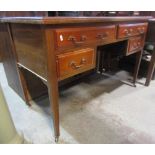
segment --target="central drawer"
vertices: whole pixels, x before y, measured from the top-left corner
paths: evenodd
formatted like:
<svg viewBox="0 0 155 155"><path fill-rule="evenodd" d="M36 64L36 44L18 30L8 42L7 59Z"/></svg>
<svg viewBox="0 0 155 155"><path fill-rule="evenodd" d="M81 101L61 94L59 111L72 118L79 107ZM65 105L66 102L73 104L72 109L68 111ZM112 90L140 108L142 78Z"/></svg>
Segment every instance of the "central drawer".
<svg viewBox="0 0 155 155"><path fill-rule="evenodd" d="M96 51L92 48L88 48L80 50L57 55L57 71L59 80L61 80L72 76L83 72L91 69L95 68L96 60Z"/></svg>
<svg viewBox="0 0 155 155"><path fill-rule="evenodd" d="M75 47L83 45L91 44L99 42L102 43L107 42L116 38L116 26L114 25L109 25L111 26L107 26L89 27L71 28L56 29L55 31L56 41L56 48L74 47Z"/></svg>

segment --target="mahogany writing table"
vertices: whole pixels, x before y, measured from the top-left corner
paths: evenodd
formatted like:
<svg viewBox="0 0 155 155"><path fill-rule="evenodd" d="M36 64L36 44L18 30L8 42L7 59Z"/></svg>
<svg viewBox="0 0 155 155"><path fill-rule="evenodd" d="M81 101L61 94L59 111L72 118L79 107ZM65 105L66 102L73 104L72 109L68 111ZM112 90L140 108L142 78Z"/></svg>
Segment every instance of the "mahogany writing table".
<svg viewBox="0 0 155 155"><path fill-rule="evenodd" d="M25 101L29 106L29 96L23 73L21 72L21 68L25 69L41 79L48 87L48 91L53 119L55 136L55 140L57 141L60 134L59 127L59 120L58 83L63 80L73 76L87 71L95 68L98 63L97 54L97 47L122 41L126 41L126 49L123 54L127 56L132 54L136 54L136 60L133 78L133 83L135 83L137 78L140 63L144 44L145 36L147 30L148 20L151 17L7 17L0 20L6 29L8 36L7 40L10 39L12 52L15 59L15 63L17 70L18 77L21 84L24 96Z"/></svg>

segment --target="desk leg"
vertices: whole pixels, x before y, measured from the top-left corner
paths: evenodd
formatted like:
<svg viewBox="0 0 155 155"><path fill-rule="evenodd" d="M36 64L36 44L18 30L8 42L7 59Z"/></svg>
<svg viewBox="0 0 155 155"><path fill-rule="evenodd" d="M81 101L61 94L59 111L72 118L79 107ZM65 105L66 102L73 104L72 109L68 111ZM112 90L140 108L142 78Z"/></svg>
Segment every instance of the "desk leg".
<svg viewBox="0 0 155 155"><path fill-rule="evenodd" d="M60 134L59 127L59 104L58 100L59 96L58 89L58 81L56 65L56 57L54 49L54 45L51 43L54 43L54 36L51 30L46 30L45 34L47 46L47 79L48 91L50 103L51 110L52 114L54 129L55 138L55 142L57 142Z"/></svg>
<svg viewBox="0 0 155 155"><path fill-rule="evenodd" d="M54 128L55 142L57 142L60 134L59 127L59 110L58 95L58 89L56 80L55 82L51 80L52 81L48 81L48 88L49 96L50 104L52 115Z"/></svg>
<svg viewBox="0 0 155 155"><path fill-rule="evenodd" d="M134 70L133 81L134 86L136 87L135 83L136 83L137 78L139 70L141 60L143 51L142 49L140 52L136 53L136 62Z"/></svg>
<svg viewBox="0 0 155 155"><path fill-rule="evenodd" d="M146 79L145 86L149 86L150 82L152 78L155 67L155 51L154 49L152 56L149 66Z"/></svg>
<svg viewBox="0 0 155 155"><path fill-rule="evenodd" d="M97 73L102 74L104 69L104 62L105 52L100 50L98 51L97 52Z"/></svg>

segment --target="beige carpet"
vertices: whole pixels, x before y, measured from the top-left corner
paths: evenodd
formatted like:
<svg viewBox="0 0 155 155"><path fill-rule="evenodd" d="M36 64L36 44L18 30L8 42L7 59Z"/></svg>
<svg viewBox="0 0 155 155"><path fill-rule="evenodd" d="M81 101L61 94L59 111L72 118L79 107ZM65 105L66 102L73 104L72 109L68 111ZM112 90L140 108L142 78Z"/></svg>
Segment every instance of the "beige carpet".
<svg viewBox="0 0 155 155"><path fill-rule="evenodd" d="M128 73L121 71L109 79L102 76L95 76L87 78L85 81L80 83L60 92L60 114L61 134L59 143L114 143L118 144L133 143L155 143L155 81L152 82L150 87L146 87L140 84L135 88L125 84L116 79L116 77L126 81L129 77ZM27 140L31 141L33 143L54 143L54 140L52 132L52 121L50 113L48 98L42 98L37 104L33 104L32 108L27 107L24 103L12 89L8 87L2 65L0 65L0 81L2 84L5 95L17 130L25 136ZM144 83L144 78L140 81Z"/></svg>

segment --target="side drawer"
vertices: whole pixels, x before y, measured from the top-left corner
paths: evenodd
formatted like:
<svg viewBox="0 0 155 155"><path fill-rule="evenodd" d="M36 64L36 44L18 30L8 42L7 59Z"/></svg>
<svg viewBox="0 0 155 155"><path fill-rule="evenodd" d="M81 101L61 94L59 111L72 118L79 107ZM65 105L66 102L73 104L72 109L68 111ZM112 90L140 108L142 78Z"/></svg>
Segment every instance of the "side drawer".
<svg viewBox="0 0 155 155"><path fill-rule="evenodd" d="M114 25L110 25L108 26L90 27L71 28L57 29L55 30L56 44L56 48L74 47L83 45L96 43L99 42L107 42L116 38L116 26Z"/></svg>
<svg viewBox="0 0 155 155"><path fill-rule="evenodd" d="M147 28L148 24L146 23L138 23L136 24L119 24L118 29L118 36L116 37L120 38L124 38L133 36L143 34L147 32Z"/></svg>
<svg viewBox="0 0 155 155"><path fill-rule="evenodd" d="M57 69L59 80L61 80L72 76L83 72L91 69L95 68L96 62L96 52L95 50L91 48L86 48L88 49L84 49L67 53L63 54L57 55Z"/></svg>
<svg viewBox="0 0 155 155"><path fill-rule="evenodd" d="M129 55L136 52L142 48L143 48L144 42L144 38L141 36L137 36L139 37L134 37L129 39L127 53L127 55Z"/></svg>

